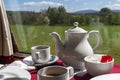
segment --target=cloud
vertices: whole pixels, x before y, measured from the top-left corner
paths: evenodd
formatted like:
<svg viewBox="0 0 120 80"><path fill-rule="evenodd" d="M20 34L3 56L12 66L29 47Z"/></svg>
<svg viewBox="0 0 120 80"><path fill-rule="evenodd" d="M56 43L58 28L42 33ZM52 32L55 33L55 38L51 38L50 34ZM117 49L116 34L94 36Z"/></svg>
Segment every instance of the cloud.
<svg viewBox="0 0 120 80"><path fill-rule="evenodd" d="M66 1L70 1L68 0L63 0Z"/></svg>
<svg viewBox="0 0 120 80"><path fill-rule="evenodd" d="M120 9L120 4L112 4L104 6L107 7L111 9Z"/></svg>
<svg viewBox="0 0 120 80"><path fill-rule="evenodd" d="M119 2L120 2L120 0L116 0Z"/></svg>
<svg viewBox="0 0 120 80"><path fill-rule="evenodd" d="M55 7L63 5L62 3L58 3L46 1L43 1L39 2L24 2L23 5L26 6L50 6Z"/></svg>
<svg viewBox="0 0 120 80"><path fill-rule="evenodd" d="M85 0L75 0L75 2L80 2Z"/></svg>

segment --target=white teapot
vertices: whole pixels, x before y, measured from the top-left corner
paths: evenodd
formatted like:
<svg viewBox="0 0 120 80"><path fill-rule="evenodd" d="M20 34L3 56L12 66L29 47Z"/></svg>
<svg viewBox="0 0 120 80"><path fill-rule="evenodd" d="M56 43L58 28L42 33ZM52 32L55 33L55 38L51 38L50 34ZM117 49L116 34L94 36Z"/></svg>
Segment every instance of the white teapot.
<svg viewBox="0 0 120 80"><path fill-rule="evenodd" d="M101 37L99 33L99 31L95 30L93 30L89 32L79 27L78 26L78 22L74 22L74 28L69 29L65 31L65 38L64 45L62 42L60 36L57 32L53 32L49 35L51 35L55 38L56 52L59 58L63 60L61 61L63 61L65 65L71 66L75 69L85 70L83 69L85 69L84 62L84 57L90 55L94 54L93 50L96 50L100 45L101 41ZM88 41L89 35L92 33L96 34L97 39L97 43L93 49L92 48L89 43Z"/></svg>

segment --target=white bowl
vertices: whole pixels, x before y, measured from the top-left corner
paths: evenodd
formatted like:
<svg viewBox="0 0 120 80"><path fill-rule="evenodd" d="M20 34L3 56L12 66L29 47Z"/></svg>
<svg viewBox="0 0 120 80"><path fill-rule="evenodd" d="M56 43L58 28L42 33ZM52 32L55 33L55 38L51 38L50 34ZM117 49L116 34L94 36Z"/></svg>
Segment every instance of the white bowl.
<svg viewBox="0 0 120 80"><path fill-rule="evenodd" d="M102 63L101 64L100 60L103 55L104 54L94 54L92 55L87 56L84 58L85 62L85 66L87 70L87 71L90 75L95 76L103 74L105 74L109 73L112 69L114 64L114 59L111 59L113 60L108 62ZM91 60L92 58L92 62Z"/></svg>

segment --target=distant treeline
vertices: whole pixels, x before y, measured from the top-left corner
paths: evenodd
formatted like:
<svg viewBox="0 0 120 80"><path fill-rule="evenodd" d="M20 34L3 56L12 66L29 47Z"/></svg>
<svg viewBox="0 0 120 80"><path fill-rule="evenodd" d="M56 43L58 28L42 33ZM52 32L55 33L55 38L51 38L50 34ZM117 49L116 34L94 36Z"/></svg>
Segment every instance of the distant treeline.
<svg viewBox="0 0 120 80"><path fill-rule="evenodd" d="M93 13L89 14L75 14L67 13L65 8L62 6L58 7L50 7L46 10L40 11L42 12L26 11L7 11L8 18L10 23L13 24L22 24L37 25L47 25L45 24L50 25L72 25L72 23L77 21L77 23L78 21L80 25L90 25L94 23L99 23L107 25L120 25L120 13L114 13L108 8L103 8L97 13L91 14Z"/></svg>

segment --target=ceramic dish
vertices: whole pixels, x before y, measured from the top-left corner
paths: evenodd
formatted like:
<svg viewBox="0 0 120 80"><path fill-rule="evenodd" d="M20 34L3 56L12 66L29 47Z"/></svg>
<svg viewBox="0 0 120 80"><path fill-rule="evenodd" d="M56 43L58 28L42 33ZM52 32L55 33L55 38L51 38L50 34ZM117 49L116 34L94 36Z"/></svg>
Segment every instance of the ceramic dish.
<svg viewBox="0 0 120 80"><path fill-rule="evenodd" d="M27 57L23 59L23 62L30 66L40 66L49 65L56 62L58 59L58 57L53 55L51 55L51 57L49 61L50 62L37 64L32 61L32 57L30 56Z"/></svg>
<svg viewBox="0 0 120 80"><path fill-rule="evenodd" d="M39 64L33 64L36 66L40 66L49 65L56 62L58 59L58 57L56 56L51 55L51 57L49 61L50 62Z"/></svg>
<svg viewBox="0 0 120 80"><path fill-rule="evenodd" d="M106 74L97 76L90 79L91 80L120 80L120 73L114 73L112 74Z"/></svg>
<svg viewBox="0 0 120 80"><path fill-rule="evenodd" d="M19 67L13 66L9 66L5 67L5 68L0 70L0 80L30 80L31 79L31 75L30 74L27 70L21 69Z"/></svg>

